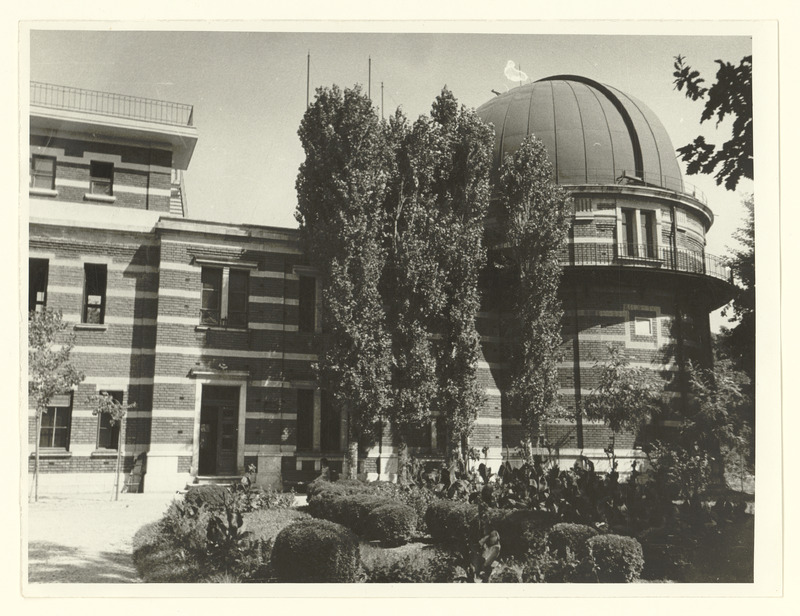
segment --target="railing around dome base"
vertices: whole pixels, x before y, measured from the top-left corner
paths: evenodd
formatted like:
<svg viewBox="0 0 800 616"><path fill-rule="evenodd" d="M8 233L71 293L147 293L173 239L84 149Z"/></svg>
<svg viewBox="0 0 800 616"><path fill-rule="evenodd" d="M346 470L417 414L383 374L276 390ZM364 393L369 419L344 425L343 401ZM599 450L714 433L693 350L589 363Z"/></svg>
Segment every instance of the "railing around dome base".
<svg viewBox="0 0 800 616"><path fill-rule="evenodd" d="M703 252L686 249L676 249L640 244L585 243L587 244L571 244L562 249L559 256L561 264L567 266L593 266L616 265L627 267L655 268L710 276L733 283L732 273L729 267L725 265L723 259Z"/></svg>
<svg viewBox="0 0 800 616"><path fill-rule="evenodd" d="M688 196L706 205L708 201L706 195L696 186L680 177L647 172L634 172L630 170L614 170L597 168L564 168L558 167L555 179L560 185L613 185L638 186L662 189Z"/></svg>

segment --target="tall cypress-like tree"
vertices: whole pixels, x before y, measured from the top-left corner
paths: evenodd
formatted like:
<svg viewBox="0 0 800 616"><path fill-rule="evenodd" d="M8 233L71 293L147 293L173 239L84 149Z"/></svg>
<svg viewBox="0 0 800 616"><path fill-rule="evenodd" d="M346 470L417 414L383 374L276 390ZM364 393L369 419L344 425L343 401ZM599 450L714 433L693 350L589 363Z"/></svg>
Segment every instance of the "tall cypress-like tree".
<svg viewBox="0 0 800 616"><path fill-rule="evenodd" d="M301 165L296 185L299 200L296 215L307 251L322 280L323 319L326 334L318 365L320 382L340 409L348 413L348 477L356 477L359 440L373 431L377 421L387 406L391 351L379 286L387 255L382 235L385 228L384 204L389 180L388 161L391 157L385 133L370 101L358 87L342 90L335 86L317 90L315 99L304 115L298 132L307 158Z"/></svg>
<svg viewBox="0 0 800 616"><path fill-rule="evenodd" d="M391 400L388 410L388 417L398 448L398 475L401 482L405 482L408 463L408 442L412 432L422 428L431 421L431 404L437 389L436 360L434 353L433 326L444 305L443 274L437 259L437 226L439 222L432 189L434 173L440 162L442 146L441 137L428 119L423 116L410 127L399 109L386 126L388 140L393 146L394 155L390 164L392 179L386 202L388 256L383 287L388 327L392 341L392 359Z"/></svg>
<svg viewBox="0 0 800 616"><path fill-rule="evenodd" d="M501 169L498 185L498 196L504 210L505 236L507 240L506 256L512 279L514 318L511 350L509 400L529 435L539 437L544 419L559 413L556 360L561 339L562 311L558 294L561 271L558 254L567 237L569 200L567 193L554 182L552 169L544 145L533 136L526 138L514 156L507 156Z"/></svg>
<svg viewBox="0 0 800 616"><path fill-rule="evenodd" d="M489 174L494 137L491 129L479 119L473 111L459 105L452 93L446 87L434 102L431 113L432 125L440 135L442 146L439 163L434 172L433 191L438 220L436 231L437 260L444 275L444 307L437 328L437 368L439 388L434 405L443 417L446 429L445 439L448 460L452 461L465 452L465 447L484 396L477 380L477 364L480 348L480 338L476 326L477 313L480 309L479 275L486 262L486 251L483 238L490 193Z"/></svg>

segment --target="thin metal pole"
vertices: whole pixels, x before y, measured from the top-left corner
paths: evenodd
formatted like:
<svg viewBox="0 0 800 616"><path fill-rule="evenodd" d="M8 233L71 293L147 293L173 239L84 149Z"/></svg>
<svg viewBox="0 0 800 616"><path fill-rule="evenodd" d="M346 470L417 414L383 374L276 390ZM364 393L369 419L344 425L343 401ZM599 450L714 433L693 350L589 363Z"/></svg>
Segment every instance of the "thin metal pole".
<svg viewBox="0 0 800 616"><path fill-rule="evenodd" d="M309 107L310 95L310 49L307 56L307 95L306 100L307 108Z"/></svg>
<svg viewBox="0 0 800 616"><path fill-rule="evenodd" d="M384 85L382 81L381 84L381 115L383 121L384 117Z"/></svg>
<svg viewBox="0 0 800 616"><path fill-rule="evenodd" d="M368 96L371 101L371 56L368 56Z"/></svg>

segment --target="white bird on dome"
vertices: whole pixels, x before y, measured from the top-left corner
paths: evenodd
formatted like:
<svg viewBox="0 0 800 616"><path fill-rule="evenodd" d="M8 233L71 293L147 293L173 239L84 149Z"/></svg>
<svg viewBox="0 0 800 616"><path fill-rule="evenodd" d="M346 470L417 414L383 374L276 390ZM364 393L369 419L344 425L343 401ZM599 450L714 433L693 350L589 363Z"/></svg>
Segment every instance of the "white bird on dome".
<svg viewBox="0 0 800 616"><path fill-rule="evenodd" d="M511 60L509 60L504 70L504 73L507 79L511 81L522 82L528 80L528 76L523 72L517 69L514 62Z"/></svg>

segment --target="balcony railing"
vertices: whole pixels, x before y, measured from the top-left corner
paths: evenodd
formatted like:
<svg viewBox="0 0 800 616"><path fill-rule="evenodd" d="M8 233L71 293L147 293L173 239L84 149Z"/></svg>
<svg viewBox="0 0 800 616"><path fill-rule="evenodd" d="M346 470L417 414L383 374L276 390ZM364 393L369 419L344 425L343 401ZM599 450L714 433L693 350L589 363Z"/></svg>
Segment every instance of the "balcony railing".
<svg viewBox="0 0 800 616"><path fill-rule="evenodd" d="M673 249L669 247L657 247L645 244L631 244L587 243L585 244L571 244L561 250L560 259L562 265L575 266L617 265L628 267L638 267L653 268L705 275L733 283L732 272L722 259L704 252L685 249Z"/></svg>
<svg viewBox="0 0 800 616"><path fill-rule="evenodd" d="M193 109L191 105L138 97L35 82L30 83L30 104L50 108L86 112L101 115L135 119L176 126L193 126Z"/></svg>
<svg viewBox="0 0 800 616"><path fill-rule="evenodd" d="M650 187L660 188L689 196L707 205L706 195L694 185L680 177L645 172L637 174L630 170L623 170L615 173L607 169L588 169L584 168L568 169L558 168L557 182L563 185L610 184Z"/></svg>

